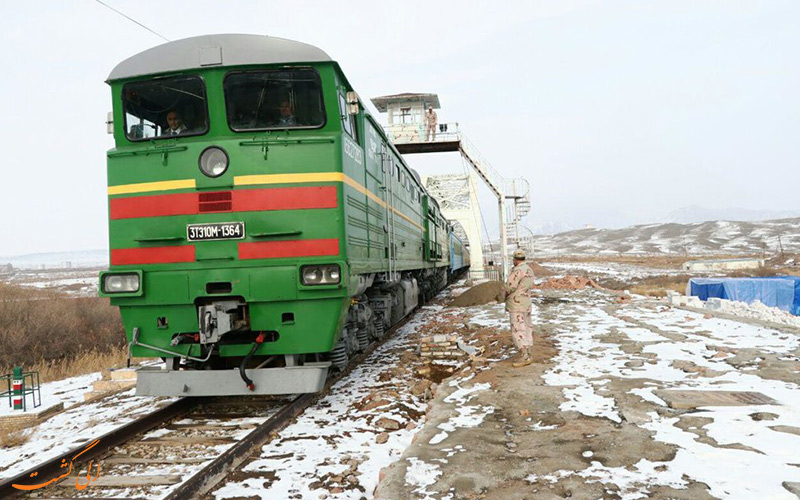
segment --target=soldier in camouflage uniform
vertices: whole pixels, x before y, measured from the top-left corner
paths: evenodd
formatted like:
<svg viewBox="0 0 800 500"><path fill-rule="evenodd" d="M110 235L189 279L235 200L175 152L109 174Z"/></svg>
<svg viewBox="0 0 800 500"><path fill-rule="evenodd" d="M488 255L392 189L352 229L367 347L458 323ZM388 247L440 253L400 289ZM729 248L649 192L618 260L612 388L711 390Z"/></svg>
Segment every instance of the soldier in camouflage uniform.
<svg viewBox="0 0 800 500"><path fill-rule="evenodd" d="M435 141L436 129L438 122L438 117L432 106L429 106L427 111L425 115L426 131L426 141Z"/></svg>
<svg viewBox="0 0 800 500"><path fill-rule="evenodd" d="M522 367L532 363L532 325L531 312L532 304L529 292L533 285L534 273L525 261L526 256L523 250L517 249L513 255L514 266L503 288L503 293L506 309L510 315L512 340L519 351L519 356L513 367Z"/></svg>

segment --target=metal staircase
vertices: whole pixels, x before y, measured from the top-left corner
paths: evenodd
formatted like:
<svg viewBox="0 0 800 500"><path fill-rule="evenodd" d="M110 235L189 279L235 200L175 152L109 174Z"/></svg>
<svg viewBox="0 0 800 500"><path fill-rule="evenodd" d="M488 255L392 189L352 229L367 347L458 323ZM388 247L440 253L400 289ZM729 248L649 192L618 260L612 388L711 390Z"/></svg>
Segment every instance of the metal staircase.
<svg viewBox="0 0 800 500"><path fill-rule="evenodd" d="M474 145L463 133L458 131L456 123L455 125L459 140L459 151L497 197L503 200L509 201L513 203L505 203L505 218L504 223L505 235L500 237L506 239L506 244L515 249L521 246L519 231L520 221L531 211L530 190L530 185L527 179L521 178L504 179L491 165L488 161L477 149Z"/></svg>
<svg viewBox="0 0 800 500"><path fill-rule="evenodd" d="M497 198L499 207L501 234L501 254L503 255L504 273L508 270L509 253L508 248L510 235L513 248L520 247L519 225L522 219L531 211L530 188L528 181L524 178L504 179L466 136L459 130L458 123L449 123L438 126L440 130L432 141L423 141L424 133L421 125L415 125L399 127L387 127L386 131L400 154L458 151ZM514 203L506 203L509 199Z"/></svg>
<svg viewBox="0 0 800 500"><path fill-rule="evenodd" d="M505 199L514 201L507 207L507 233L516 247L520 247L524 246L519 233L519 226L522 219L531 211L530 190L529 182L524 178L505 179Z"/></svg>

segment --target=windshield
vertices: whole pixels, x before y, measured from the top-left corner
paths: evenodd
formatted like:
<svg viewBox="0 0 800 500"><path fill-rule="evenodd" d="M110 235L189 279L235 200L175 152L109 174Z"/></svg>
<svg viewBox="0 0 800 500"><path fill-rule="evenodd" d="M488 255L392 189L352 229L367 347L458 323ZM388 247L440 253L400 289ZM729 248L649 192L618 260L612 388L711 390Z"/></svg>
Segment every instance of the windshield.
<svg viewBox="0 0 800 500"><path fill-rule="evenodd" d="M235 131L300 128L317 128L324 125L325 117L319 76L314 69L278 69L231 73L225 79L224 85L228 122L231 129Z"/></svg>
<svg viewBox="0 0 800 500"><path fill-rule="evenodd" d="M200 77L190 76L158 79L144 82L127 83L123 88L126 136L132 141L160 138L203 134L208 130L207 107L204 83Z"/></svg>

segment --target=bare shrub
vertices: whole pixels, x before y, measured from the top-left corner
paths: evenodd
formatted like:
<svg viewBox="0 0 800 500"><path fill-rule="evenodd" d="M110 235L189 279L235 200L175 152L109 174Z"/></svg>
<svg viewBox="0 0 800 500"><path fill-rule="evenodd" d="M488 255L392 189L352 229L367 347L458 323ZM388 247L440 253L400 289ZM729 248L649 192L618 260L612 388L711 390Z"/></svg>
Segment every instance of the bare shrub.
<svg viewBox="0 0 800 500"><path fill-rule="evenodd" d="M53 380L61 374L72 375L85 366L84 374L94 370L88 369L111 359L118 359L124 351L125 337L118 310L110 305L108 299L94 298L69 298L54 292L25 289L9 285L0 284L0 373L9 372L12 366L21 365L28 369L36 369L48 374L46 380Z"/></svg>
<svg viewBox="0 0 800 500"><path fill-rule="evenodd" d="M26 365L26 370L38 371L42 382L57 380L113 368L120 368L125 365L127 357L127 348L123 346L112 346L108 351L93 350L81 353L73 357L49 360L41 360L31 365Z"/></svg>
<svg viewBox="0 0 800 500"><path fill-rule="evenodd" d="M31 434L22 429L6 429L0 428L0 448L12 448L26 443L30 440Z"/></svg>

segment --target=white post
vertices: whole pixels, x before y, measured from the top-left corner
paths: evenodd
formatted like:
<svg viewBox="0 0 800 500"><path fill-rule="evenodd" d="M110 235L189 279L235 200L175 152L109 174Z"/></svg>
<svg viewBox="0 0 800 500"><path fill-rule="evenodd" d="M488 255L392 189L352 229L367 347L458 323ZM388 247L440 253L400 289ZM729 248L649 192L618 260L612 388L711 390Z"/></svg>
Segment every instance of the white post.
<svg viewBox="0 0 800 500"><path fill-rule="evenodd" d="M502 279L504 282L510 271L508 265L507 232L506 224L505 203L504 195L500 192L499 201L500 229L500 241L501 263L502 265L501 274Z"/></svg>

